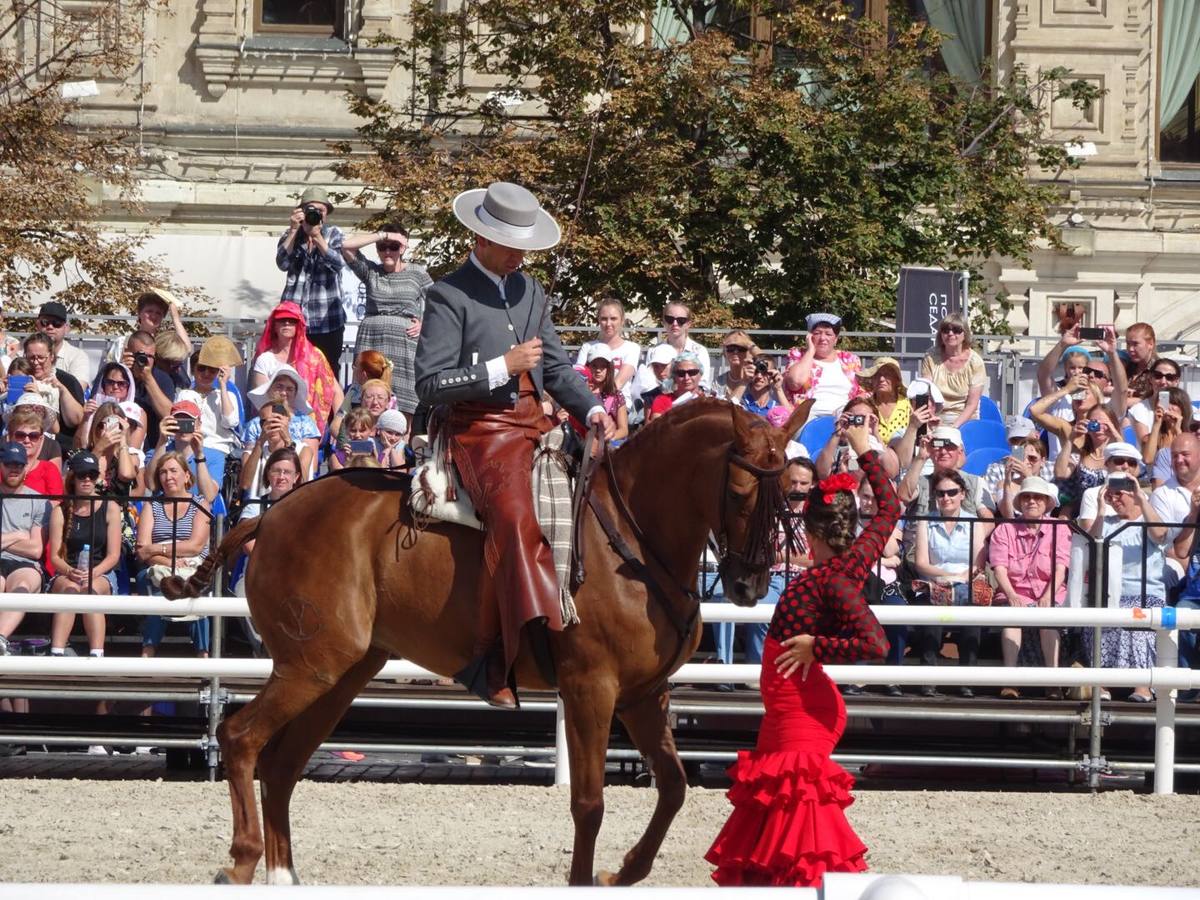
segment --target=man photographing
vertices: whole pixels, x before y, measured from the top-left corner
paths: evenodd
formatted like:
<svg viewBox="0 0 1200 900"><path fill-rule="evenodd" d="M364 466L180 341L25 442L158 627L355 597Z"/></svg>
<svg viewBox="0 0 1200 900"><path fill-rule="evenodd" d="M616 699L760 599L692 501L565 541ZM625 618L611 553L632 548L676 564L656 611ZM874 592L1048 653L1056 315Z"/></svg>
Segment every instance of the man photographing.
<svg viewBox="0 0 1200 900"><path fill-rule="evenodd" d="M279 238L275 263L287 276L280 300L296 302L305 313L308 339L324 353L335 373L339 371L345 321L341 301L340 273L344 265L342 253L343 233L335 226L326 224L326 219L334 211L327 192L320 188L308 188L291 214L288 230Z"/></svg>

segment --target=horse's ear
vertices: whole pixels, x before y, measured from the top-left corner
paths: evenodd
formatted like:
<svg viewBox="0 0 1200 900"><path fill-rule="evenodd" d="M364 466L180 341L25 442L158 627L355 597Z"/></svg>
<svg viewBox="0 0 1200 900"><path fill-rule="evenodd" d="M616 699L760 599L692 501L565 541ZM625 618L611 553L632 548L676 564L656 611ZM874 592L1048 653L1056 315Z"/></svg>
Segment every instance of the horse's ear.
<svg viewBox="0 0 1200 900"><path fill-rule="evenodd" d="M788 419L782 427L788 439L792 440L800 431L808 419L810 411L815 401L814 399L807 399L797 403Z"/></svg>
<svg viewBox="0 0 1200 900"><path fill-rule="evenodd" d="M750 427L753 417L736 403L731 403L730 408L734 430L735 444L739 447L743 448L749 443Z"/></svg>

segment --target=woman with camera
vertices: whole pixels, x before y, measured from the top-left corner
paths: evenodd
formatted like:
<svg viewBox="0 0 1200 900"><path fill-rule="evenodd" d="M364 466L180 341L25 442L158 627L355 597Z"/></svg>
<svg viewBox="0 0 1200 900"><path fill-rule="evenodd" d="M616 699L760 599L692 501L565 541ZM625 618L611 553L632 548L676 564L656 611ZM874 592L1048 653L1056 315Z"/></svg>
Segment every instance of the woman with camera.
<svg viewBox="0 0 1200 900"><path fill-rule="evenodd" d="M880 454L880 461L890 478L895 478L899 472L899 460L894 450L884 445L878 434L878 416L873 403L869 397L863 395L850 401L839 414L833 432L815 460L816 470L821 478L835 472L856 470L858 464L849 451L846 434L848 428L863 425L867 428L870 447Z"/></svg>
<svg viewBox="0 0 1200 900"><path fill-rule="evenodd" d="M1086 373L1080 373L1072 378L1062 387L1034 402L1028 411L1035 422L1058 437L1062 448L1055 462L1055 481L1060 490L1063 508L1072 516L1076 515L1083 493L1089 488L1102 484L1107 474L1104 458L1104 449L1110 441L1119 441L1122 437L1119 423L1104 405L1101 391L1091 383ZM1049 412L1056 402L1070 395L1075 421L1069 422Z"/></svg>
<svg viewBox="0 0 1200 900"><path fill-rule="evenodd" d="M753 414L766 418L772 409L782 407L790 413L793 407L783 387L783 377L770 358L763 353L753 358L751 378L741 395L740 405Z"/></svg>
<svg viewBox="0 0 1200 900"><path fill-rule="evenodd" d="M316 431L311 418L300 411L306 404L295 412L281 395L271 398L254 395L261 389L255 389L250 395L259 403L258 416L247 427L240 482L240 487L244 493L243 501L249 504L258 499L258 490L263 481L265 462L272 454L284 449L291 449L297 456L303 481L315 476L315 451L311 445L309 435L298 437L292 426L299 420L308 424L301 429Z"/></svg>
<svg viewBox="0 0 1200 900"><path fill-rule="evenodd" d="M378 351L392 361L391 389L396 399L396 406L410 418L417 407L413 366L424 308L425 292L434 281L423 266L406 263L403 258L409 243L409 233L398 224L386 224L377 232L344 238L341 256L365 287L365 312L357 332L354 355L368 349ZM376 263L364 257L359 249L373 243L380 261Z"/></svg>
<svg viewBox="0 0 1200 900"><path fill-rule="evenodd" d="M1152 485L1157 488L1172 477L1171 456L1171 446L1176 437L1192 430L1193 420L1193 408L1189 396L1177 387L1157 391L1155 395L1156 403L1153 414L1153 421L1143 448L1143 461L1151 470Z"/></svg>
<svg viewBox="0 0 1200 900"><path fill-rule="evenodd" d="M899 362L891 357L879 357L872 366L860 372L858 376L859 385L874 403L878 419L876 431L879 438L886 446L903 434L907 428L912 409L903 381Z"/></svg>
<svg viewBox="0 0 1200 900"><path fill-rule="evenodd" d="M1107 506L1093 521L1089 532L1093 538L1106 539L1109 546L1120 547L1119 608L1159 608L1165 605L1164 565L1168 531L1136 480L1128 474L1114 473L1108 476L1104 484L1103 499ZM1155 633L1151 630L1115 628L1102 630L1100 653L1102 668L1151 668L1156 664ZM1149 686L1138 686L1127 699L1136 702L1149 702L1154 698ZM1092 659L1094 630L1089 628L1082 631L1087 658Z"/></svg>

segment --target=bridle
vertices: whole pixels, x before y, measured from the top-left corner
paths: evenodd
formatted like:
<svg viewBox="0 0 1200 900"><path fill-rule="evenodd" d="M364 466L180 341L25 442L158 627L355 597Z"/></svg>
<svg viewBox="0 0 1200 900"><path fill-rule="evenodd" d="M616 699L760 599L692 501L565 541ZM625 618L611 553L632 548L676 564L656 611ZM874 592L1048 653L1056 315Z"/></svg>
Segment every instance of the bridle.
<svg viewBox="0 0 1200 900"><path fill-rule="evenodd" d="M716 537L719 560L719 571L723 572L728 560L735 560L750 568L765 567L773 561L774 540L779 517L785 506L784 495L779 479L786 468L786 462L775 469L761 467L733 451L731 447L725 472L725 479L721 497L721 530ZM729 547L725 524L727 503L730 492L730 470L735 465L755 476L757 483L756 501L750 515L750 524L742 550L737 552Z"/></svg>
<svg viewBox="0 0 1200 900"><path fill-rule="evenodd" d="M727 455L720 507L720 530L717 536L719 553L718 578L722 574L728 560L736 560L751 568L770 565L778 517L784 506L784 495L778 479L786 467L786 463L776 468L764 468L740 455L731 446ZM672 586L691 601L685 616L679 615L659 580L645 563L635 555L593 493L588 490L587 501L614 550L660 602L683 640L690 634L698 616L702 595L687 585L677 583ZM757 478L758 490L745 543L740 551L730 550L725 523L730 484L730 470L734 465L741 468ZM618 511L654 563L665 572L670 571L637 521L618 483L611 454L606 447L603 457L613 499ZM578 560L576 569L577 577L582 578L582 561Z"/></svg>

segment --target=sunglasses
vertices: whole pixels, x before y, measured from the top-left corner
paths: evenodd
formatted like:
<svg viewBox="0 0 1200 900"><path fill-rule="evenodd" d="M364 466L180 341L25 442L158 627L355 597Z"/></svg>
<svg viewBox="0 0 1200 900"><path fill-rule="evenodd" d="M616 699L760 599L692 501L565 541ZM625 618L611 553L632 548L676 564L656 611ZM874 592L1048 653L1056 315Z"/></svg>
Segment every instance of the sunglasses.
<svg viewBox="0 0 1200 900"><path fill-rule="evenodd" d="M128 381L118 379L116 380L107 378L102 380L102 385L105 389L114 388L128 388Z"/></svg>
<svg viewBox="0 0 1200 900"><path fill-rule="evenodd" d="M76 481L85 480L90 480L94 481L100 477L99 470L88 470L86 471L76 472L75 477Z"/></svg>
<svg viewBox="0 0 1200 900"><path fill-rule="evenodd" d="M1095 368L1089 367L1084 369L1087 375L1091 377L1108 380L1109 376L1108 372Z"/></svg>
<svg viewBox="0 0 1200 900"><path fill-rule="evenodd" d="M55 318L43 318L37 318L37 325L41 328L52 328L56 329L65 326L66 322L63 320Z"/></svg>
<svg viewBox="0 0 1200 900"><path fill-rule="evenodd" d="M210 373L215 374L219 373L219 368L202 364L197 364L196 369L196 373Z"/></svg>
<svg viewBox="0 0 1200 900"><path fill-rule="evenodd" d="M282 327L286 326L295 327L298 325L298 320L289 318L284 319L276 319L278 326Z"/></svg>
<svg viewBox="0 0 1200 900"><path fill-rule="evenodd" d="M956 487L951 489L936 489L934 493L937 498L948 498L957 496L961 492L960 488Z"/></svg>
<svg viewBox="0 0 1200 900"><path fill-rule="evenodd" d="M724 352L731 354L744 354L750 352L750 348L746 346L733 344L723 346Z"/></svg>
<svg viewBox="0 0 1200 900"><path fill-rule="evenodd" d="M395 242L381 242L376 244L377 250L383 252L401 252L405 249L405 245Z"/></svg>
<svg viewBox="0 0 1200 900"><path fill-rule="evenodd" d="M1110 459L1110 462L1115 466L1137 469L1140 467L1139 461L1132 459L1115 457Z"/></svg>
<svg viewBox="0 0 1200 900"><path fill-rule="evenodd" d="M1180 379L1180 375L1174 373L1157 370L1152 370L1151 374L1153 378L1174 382L1178 382Z"/></svg>
<svg viewBox="0 0 1200 900"><path fill-rule="evenodd" d="M29 432L25 431L16 431L10 433L11 438L18 442L31 442L42 436L42 432L34 431Z"/></svg>
<svg viewBox="0 0 1200 900"><path fill-rule="evenodd" d="M940 329L941 334L963 334L965 329L961 326L955 325L943 325Z"/></svg>
<svg viewBox="0 0 1200 900"><path fill-rule="evenodd" d="M664 315L663 318L664 323L670 325L679 325L679 326L687 324L690 320L690 316L674 316Z"/></svg>
<svg viewBox="0 0 1200 900"><path fill-rule="evenodd" d="M698 377L701 371L697 369L689 369L687 370L675 370L674 373L675 377L684 378L691 378Z"/></svg>

